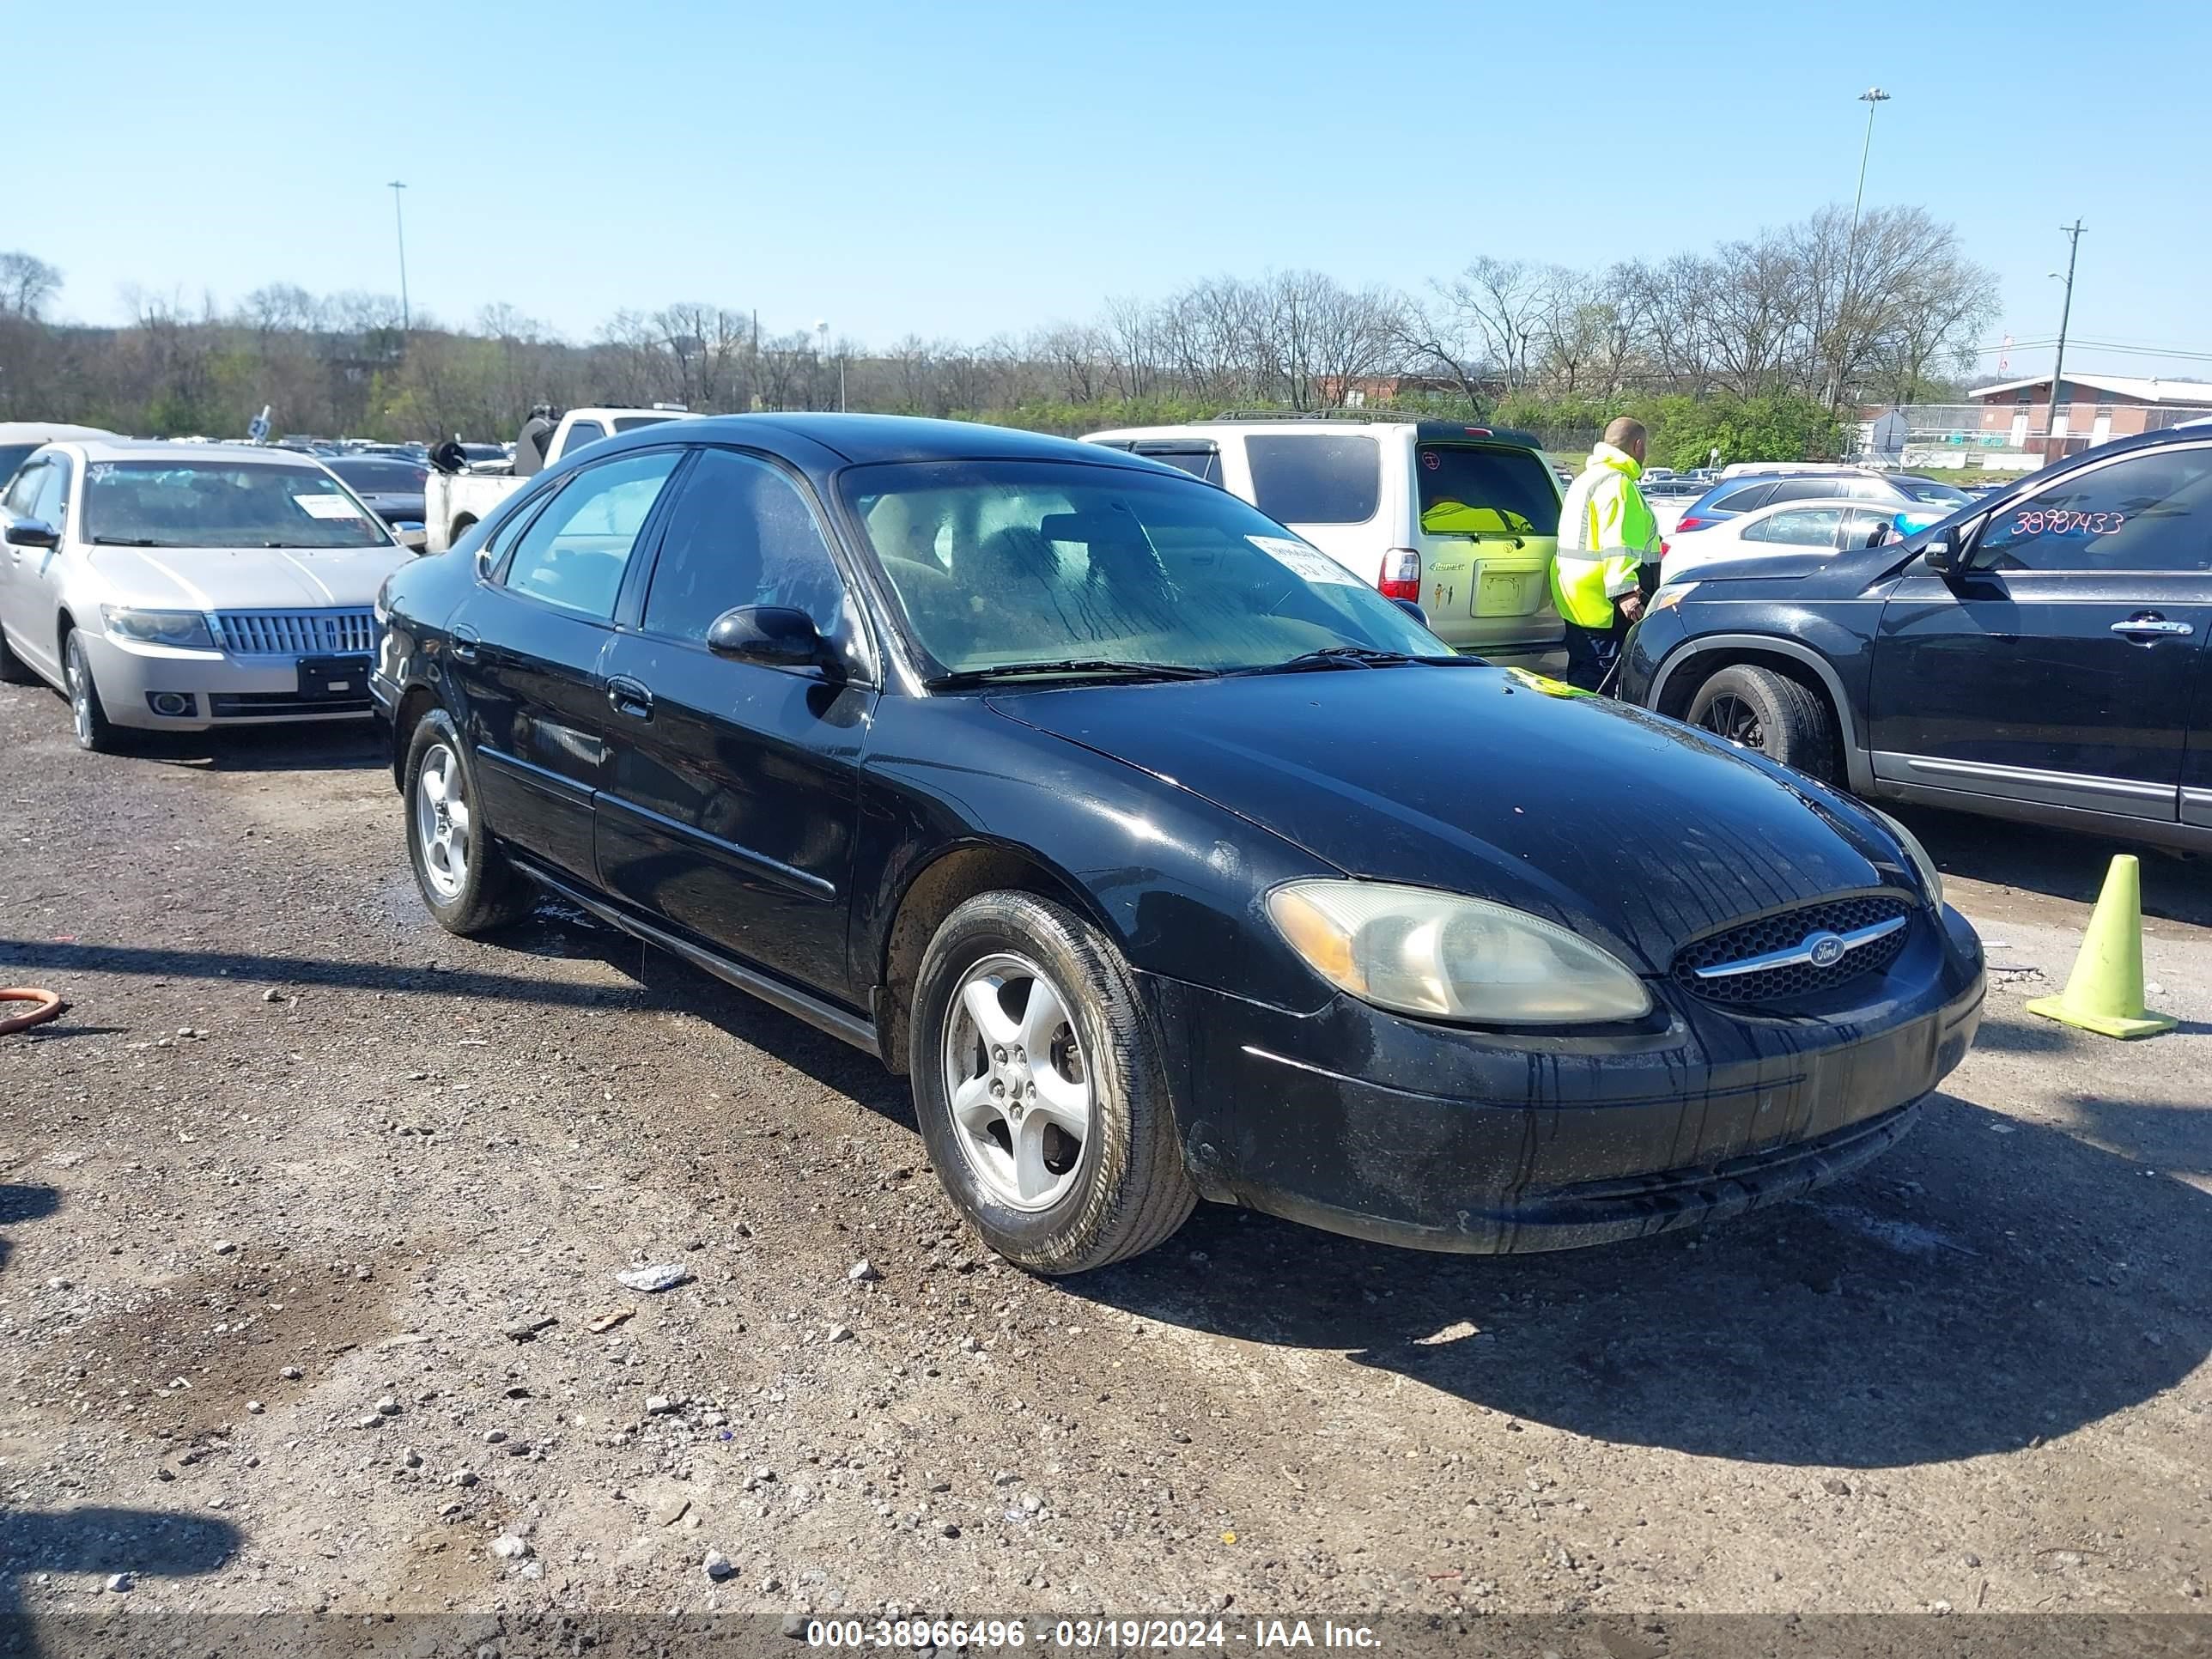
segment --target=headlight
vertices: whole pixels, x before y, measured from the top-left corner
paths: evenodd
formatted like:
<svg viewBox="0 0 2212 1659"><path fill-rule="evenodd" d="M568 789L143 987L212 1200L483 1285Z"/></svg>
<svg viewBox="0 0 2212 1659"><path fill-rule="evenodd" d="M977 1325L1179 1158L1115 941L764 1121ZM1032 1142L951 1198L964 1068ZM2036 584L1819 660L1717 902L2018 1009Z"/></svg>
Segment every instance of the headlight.
<svg viewBox="0 0 2212 1659"><path fill-rule="evenodd" d="M1944 902L1942 878L1930 856L1915 835L1896 818L1879 809L1869 807L1870 811L1897 836L1915 867L1933 904L1940 908Z"/></svg>
<svg viewBox="0 0 2212 1659"><path fill-rule="evenodd" d="M1269 915L1295 951L1326 981L1362 1000L1392 1011L1444 1019L1510 1025L1565 1025L1636 1019L1653 1006L1644 984L1621 963L1562 927L1497 903L1422 889L1349 880L1322 879L1291 883L1268 895Z"/></svg>
<svg viewBox="0 0 2212 1659"><path fill-rule="evenodd" d="M1646 615L1653 614L1677 605L1689 595L1698 585L1694 580L1675 582L1663 582L1646 607Z"/></svg>
<svg viewBox="0 0 2212 1659"><path fill-rule="evenodd" d="M204 615L198 612L144 610L105 605L101 606L106 631L120 639L171 647L213 650L216 647Z"/></svg>

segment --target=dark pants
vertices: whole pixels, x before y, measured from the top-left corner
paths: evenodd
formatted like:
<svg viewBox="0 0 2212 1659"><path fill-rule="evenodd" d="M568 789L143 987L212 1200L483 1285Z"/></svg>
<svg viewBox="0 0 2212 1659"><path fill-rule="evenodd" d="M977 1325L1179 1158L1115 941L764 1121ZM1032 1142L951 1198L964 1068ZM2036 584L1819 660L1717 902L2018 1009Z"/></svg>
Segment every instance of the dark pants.
<svg viewBox="0 0 2212 1659"><path fill-rule="evenodd" d="M1601 689L1617 665L1629 625L1616 614L1613 625L1606 629L1589 629L1570 623L1564 624L1568 661L1564 678L1568 684L1594 692Z"/></svg>

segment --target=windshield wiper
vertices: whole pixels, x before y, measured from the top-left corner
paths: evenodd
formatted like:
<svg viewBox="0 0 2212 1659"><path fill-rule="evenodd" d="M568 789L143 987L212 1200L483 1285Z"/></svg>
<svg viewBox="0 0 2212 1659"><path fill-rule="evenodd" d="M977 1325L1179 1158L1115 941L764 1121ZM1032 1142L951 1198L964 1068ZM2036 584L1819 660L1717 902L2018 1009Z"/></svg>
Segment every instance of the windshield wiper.
<svg viewBox="0 0 2212 1659"><path fill-rule="evenodd" d="M101 545L149 548L162 545L153 538L115 537L95 535L88 538L93 544Z"/></svg>
<svg viewBox="0 0 2212 1659"><path fill-rule="evenodd" d="M954 672L926 681L928 689L951 689L991 683L1002 679L1048 675L1095 676L1133 679L1194 679L1215 678L1220 671L1187 665L1122 660L1070 659L1004 664Z"/></svg>
<svg viewBox="0 0 2212 1659"><path fill-rule="evenodd" d="M1320 647L1279 663L1259 665L1237 671L1240 674L1261 674L1353 667L1367 668L1398 665L1425 660L1400 652L1347 645Z"/></svg>

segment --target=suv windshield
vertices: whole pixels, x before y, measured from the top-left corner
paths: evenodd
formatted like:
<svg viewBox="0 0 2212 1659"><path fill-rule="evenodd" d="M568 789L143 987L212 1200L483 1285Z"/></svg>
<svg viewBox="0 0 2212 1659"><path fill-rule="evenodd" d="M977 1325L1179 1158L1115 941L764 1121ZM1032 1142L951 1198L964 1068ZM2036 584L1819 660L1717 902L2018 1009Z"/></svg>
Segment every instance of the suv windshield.
<svg viewBox="0 0 2212 1659"><path fill-rule="evenodd" d="M1547 464L1536 453L1519 448L1424 443L1416 450L1421 530L1431 534L1503 533L1547 537L1555 535L1560 500Z"/></svg>
<svg viewBox="0 0 2212 1659"><path fill-rule="evenodd" d="M1200 482L1122 468L1054 462L960 461L858 466L842 474L842 490L868 538L916 639L945 672L964 673L1014 664L1079 659L1215 671L1273 665L1317 650L1347 647L1416 656L1449 656L1448 647L1368 584L1234 496Z"/></svg>
<svg viewBox="0 0 2212 1659"><path fill-rule="evenodd" d="M92 543L161 547L268 547L333 550L389 545L389 536L338 482L319 468L262 464L150 460L92 463L82 510L83 536Z"/></svg>

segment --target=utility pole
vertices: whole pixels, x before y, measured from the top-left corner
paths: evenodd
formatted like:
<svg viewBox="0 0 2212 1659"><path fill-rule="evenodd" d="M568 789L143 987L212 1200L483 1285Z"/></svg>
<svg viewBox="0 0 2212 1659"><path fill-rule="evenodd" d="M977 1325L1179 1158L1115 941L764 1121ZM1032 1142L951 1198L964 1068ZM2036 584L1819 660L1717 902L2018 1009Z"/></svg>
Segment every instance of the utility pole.
<svg viewBox="0 0 2212 1659"><path fill-rule="evenodd" d="M1858 100L1868 104L1869 112L1847 250L1847 264L1838 319L1838 337L1829 401L1832 410L1839 406L1843 392L1843 337L1847 323L1856 271L1856 247L1875 112L1881 102L1888 101L1891 95L1876 85L1858 95Z"/></svg>
<svg viewBox="0 0 2212 1659"><path fill-rule="evenodd" d="M2063 368L2067 334L2070 319L2070 307L2080 237L2085 228L2078 218L2072 226L2060 228L2069 238L2069 257L2063 281L2065 286L2061 323L2057 335L2052 379L2046 416L2045 458L2046 463L2056 458L2052 453L2057 411L2063 383Z"/></svg>
<svg viewBox="0 0 2212 1659"><path fill-rule="evenodd" d="M392 180L388 185L394 193L395 210L395 228L397 232L403 317L403 334L411 331L411 317L409 303L404 251L404 224L401 192L407 187L403 181Z"/></svg>

